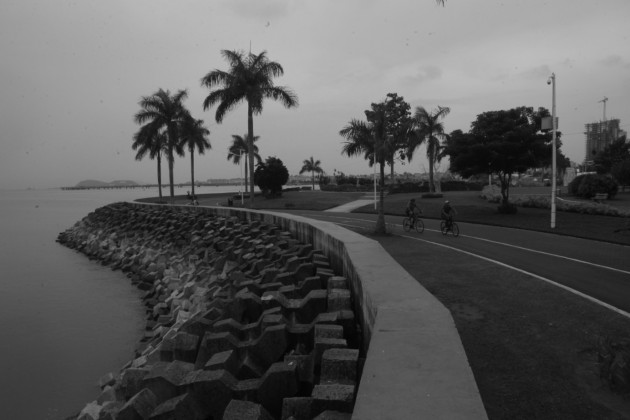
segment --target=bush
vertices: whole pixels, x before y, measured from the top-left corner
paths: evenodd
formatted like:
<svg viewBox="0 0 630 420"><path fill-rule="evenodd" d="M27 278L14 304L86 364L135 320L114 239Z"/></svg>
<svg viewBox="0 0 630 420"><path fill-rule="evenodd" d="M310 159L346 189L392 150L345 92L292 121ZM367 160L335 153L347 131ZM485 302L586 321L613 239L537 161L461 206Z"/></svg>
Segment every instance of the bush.
<svg viewBox="0 0 630 420"><path fill-rule="evenodd" d="M481 190L480 197L486 200L491 203L498 203L502 200L501 191L499 187L495 185L489 185L491 186L486 186Z"/></svg>
<svg viewBox="0 0 630 420"><path fill-rule="evenodd" d="M598 193L608 193L609 198L613 198L617 193L618 189L618 184L611 176L595 174L588 174L579 176L572 180L568 187L569 193L576 196L589 199L593 197Z"/></svg>
<svg viewBox="0 0 630 420"><path fill-rule="evenodd" d="M445 181L441 182L441 191L481 191L483 187L483 184L478 182L472 182L452 180L450 181Z"/></svg>
<svg viewBox="0 0 630 420"><path fill-rule="evenodd" d="M389 194L408 193L421 192L421 184L417 182L405 182L401 183L399 182L394 185L388 187Z"/></svg>
<svg viewBox="0 0 630 420"><path fill-rule="evenodd" d="M288 170L281 160L275 157L268 157L265 162L260 162L257 167L254 173L254 182L261 190L264 196L268 198L278 197L282 195L282 186L285 185L289 177Z"/></svg>
<svg viewBox="0 0 630 420"><path fill-rule="evenodd" d="M443 196L443 194L439 193L425 193L420 196L423 198L429 199L436 198L442 198Z"/></svg>
<svg viewBox="0 0 630 420"><path fill-rule="evenodd" d="M342 192L359 192L372 191L374 186L367 186L369 185L361 186L357 187L356 185L348 184L343 184L341 185L321 185L320 188L321 191Z"/></svg>

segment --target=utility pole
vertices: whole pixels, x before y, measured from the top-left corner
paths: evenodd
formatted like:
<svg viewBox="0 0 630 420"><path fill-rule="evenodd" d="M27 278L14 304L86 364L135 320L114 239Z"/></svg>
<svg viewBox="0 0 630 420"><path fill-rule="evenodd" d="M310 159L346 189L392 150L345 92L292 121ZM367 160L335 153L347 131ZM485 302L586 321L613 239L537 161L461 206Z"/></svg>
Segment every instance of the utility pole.
<svg viewBox="0 0 630 420"><path fill-rule="evenodd" d="M550 225L553 230L556 226L556 137L557 133L556 110L556 76L553 72L547 83L552 85L552 180L551 203L551 221Z"/></svg>

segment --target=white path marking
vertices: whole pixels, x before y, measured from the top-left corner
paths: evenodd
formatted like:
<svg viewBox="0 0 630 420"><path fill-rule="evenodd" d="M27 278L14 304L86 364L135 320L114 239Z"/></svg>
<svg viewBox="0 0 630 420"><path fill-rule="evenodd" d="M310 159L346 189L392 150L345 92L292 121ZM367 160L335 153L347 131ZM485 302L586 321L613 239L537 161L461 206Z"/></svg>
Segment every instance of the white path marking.
<svg viewBox="0 0 630 420"><path fill-rule="evenodd" d="M458 252L477 258L481 259L486 261L540 280L565 290L615 312L630 319L630 313L609 304L579 291L552 280L502 262L467 251L444 244L414 236L400 235L402 237L409 239L420 241L452 250ZM611 267L603 266L557 255L541 252L541 253L561 258L565 258L576 262L580 262L603 268L627 273L626 271L615 269ZM340 225L365 229L365 227L346 223L337 223ZM514 246L524 250L530 250L531 249ZM484 239L480 238L470 237L474 239ZM433 230L435 233L440 231ZM530 251L536 252L534 249ZM489 240L489 242L496 242Z"/></svg>
<svg viewBox="0 0 630 420"><path fill-rule="evenodd" d="M498 265L521 273L546 282L553 285L561 288L572 293L618 313L630 319L630 313L629 313L607 303L588 295L562 284L541 276L501 262L496 260L466 251L447 245L412 236L399 235L406 238L412 239L428 243L434 245L446 248L472 256Z"/></svg>

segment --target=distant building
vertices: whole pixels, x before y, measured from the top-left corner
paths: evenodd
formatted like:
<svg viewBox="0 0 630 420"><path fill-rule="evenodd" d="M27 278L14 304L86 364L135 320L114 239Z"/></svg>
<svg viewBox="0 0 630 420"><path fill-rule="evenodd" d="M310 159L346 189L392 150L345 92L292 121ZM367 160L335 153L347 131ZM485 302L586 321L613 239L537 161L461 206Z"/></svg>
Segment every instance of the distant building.
<svg viewBox="0 0 630 420"><path fill-rule="evenodd" d="M620 128L620 119L612 119L610 120L603 121L587 124L585 126L586 143L585 160L585 164L593 161L596 154L602 151L609 145L623 135L624 133Z"/></svg>

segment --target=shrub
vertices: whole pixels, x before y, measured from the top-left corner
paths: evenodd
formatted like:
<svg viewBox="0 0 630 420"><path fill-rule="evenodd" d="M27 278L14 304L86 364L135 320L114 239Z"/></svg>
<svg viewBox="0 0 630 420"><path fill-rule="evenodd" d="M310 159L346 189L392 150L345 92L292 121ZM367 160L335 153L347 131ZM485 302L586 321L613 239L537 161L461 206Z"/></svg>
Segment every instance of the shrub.
<svg viewBox="0 0 630 420"><path fill-rule="evenodd" d="M390 194L404 193L421 192L421 184L414 182L407 182L401 183L399 182L394 185L387 188Z"/></svg>
<svg viewBox="0 0 630 420"><path fill-rule="evenodd" d="M370 186L361 186L357 187L356 185L346 184L340 185L321 185L320 188L321 191L344 192L372 191L374 187Z"/></svg>
<svg viewBox="0 0 630 420"><path fill-rule="evenodd" d="M611 176L595 174L587 174L576 177L568 186L569 193L576 196L589 199L593 197L598 193L608 193L609 198L613 198L617 193L618 189L618 184Z"/></svg>
<svg viewBox="0 0 630 420"><path fill-rule="evenodd" d="M443 194L439 193L425 193L420 196L424 199L425 198L429 199L436 198L442 198L443 196Z"/></svg>
<svg viewBox="0 0 630 420"><path fill-rule="evenodd" d="M486 200L491 203L499 203L502 198L499 186L493 185L490 186L484 186L480 194L480 197Z"/></svg>

